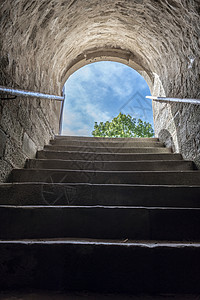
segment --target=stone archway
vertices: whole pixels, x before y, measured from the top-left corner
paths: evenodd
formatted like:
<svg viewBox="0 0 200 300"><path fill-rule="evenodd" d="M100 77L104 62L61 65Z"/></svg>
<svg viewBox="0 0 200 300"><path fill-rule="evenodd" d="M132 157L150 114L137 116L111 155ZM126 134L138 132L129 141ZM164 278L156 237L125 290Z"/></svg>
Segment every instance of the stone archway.
<svg viewBox="0 0 200 300"><path fill-rule="evenodd" d="M164 90L161 82L158 75L150 71L144 67L139 64L135 58L133 53L122 49L112 48L108 49L104 48L105 49L91 49L86 51L77 57L66 70L64 70L61 77L65 83L69 76L80 68L88 64L101 61L112 61L122 63L136 70L139 74L143 76L149 86L152 93L160 94L164 94ZM155 87L157 89L155 92Z"/></svg>
<svg viewBox="0 0 200 300"><path fill-rule="evenodd" d="M1 85L51 93L61 93L62 87L69 74L86 62L107 57L111 60L123 61L131 65L144 76L151 88L152 94L156 96L183 97L198 98L200 93L199 88L199 4L197 0L190 1L166 0L162 1L148 0L127 1L123 0L105 1L91 0L87 1L77 0L49 1L45 0L39 1L8 1L2 0L0 6L1 43L0 52L1 56L0 75ZM54 134L58 132L59 104L53 102L24 99L18 99L11 104L5 101L1 103L1 168L5 177L8 172L12 167L21 166L27 157L33 156L36 150L42 147ZM191 105L185 106L181 105L154 103L154 116L156 133L164 141L169 139L166 134L170 135L175 145L175 151L181 151L185 157L198 160L199 139L198 135L199 129L198 108ZM15 149L16 155L12 155L12 149Z"/></svg>

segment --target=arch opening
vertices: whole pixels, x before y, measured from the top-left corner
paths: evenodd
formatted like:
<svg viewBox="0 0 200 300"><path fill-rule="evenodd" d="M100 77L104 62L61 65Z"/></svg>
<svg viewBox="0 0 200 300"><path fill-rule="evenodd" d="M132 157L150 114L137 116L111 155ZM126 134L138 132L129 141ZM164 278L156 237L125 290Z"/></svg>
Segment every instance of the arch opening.
<svg viewBox="0 0 200 300"><path fill-rule="evenodd" d="M148 85L144 78L136 71L127 65L115 61L103 61L99 60L98 62L91 62L80 68L72 74L69 77L64 86L66 100L64 110L63 126L62 135L79 135L90 136L94 127L94 122L103 122L110 121L120 113L130 115L134 118L142 120L149 123L153 126L153 114L151 101L145 98L146 95L150 95L150 90Z"/></svg>

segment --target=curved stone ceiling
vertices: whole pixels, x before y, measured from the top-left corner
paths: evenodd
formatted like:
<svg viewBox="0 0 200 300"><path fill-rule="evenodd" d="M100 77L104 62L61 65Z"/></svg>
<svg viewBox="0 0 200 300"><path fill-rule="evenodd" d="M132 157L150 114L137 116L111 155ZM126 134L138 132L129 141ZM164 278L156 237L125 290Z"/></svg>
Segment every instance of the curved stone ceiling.
<svg viewBox="0 0 200 300"><path fill-rule="evenodd" d="M197 86L199 79L198 61L199 49L199 1L189 0L98 0L56 0L52 1L42 0L33 1L29 0L0 0L1 52L1 82L6 85L46 92L60 93L63 85L68 76L79 67L94 61L110 59L123 62L133 67L145 77L153 90L153 84L155 77L160 79L165 91L154 91L158 94L164 93L169 96L182 96L197 97ZM193 68L189 67L192 60Z"/></svg>

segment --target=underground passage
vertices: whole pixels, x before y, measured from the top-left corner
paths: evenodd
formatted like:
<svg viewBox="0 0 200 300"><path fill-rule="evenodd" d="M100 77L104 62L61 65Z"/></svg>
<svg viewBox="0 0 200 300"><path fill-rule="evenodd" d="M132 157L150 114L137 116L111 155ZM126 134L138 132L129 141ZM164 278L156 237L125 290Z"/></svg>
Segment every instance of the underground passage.
<svg viewBox="0 0 200 300"><path fill-rule="evenodd" d="M78 299L84 297L91 299L194 299L200 294L200 170L200 117L199 61L200 5L198 0L156 0L111 1L101 0L7 1L1 0L0 8L0 158L0 299L10 299L15 296L24 299ZM74 72L87 65L103 61L118 62L133 68L145 79L150 89L152 102L155 136L147 138L109 138L60 135L63 107L67 97L63 92L63 85Z"/></svg>

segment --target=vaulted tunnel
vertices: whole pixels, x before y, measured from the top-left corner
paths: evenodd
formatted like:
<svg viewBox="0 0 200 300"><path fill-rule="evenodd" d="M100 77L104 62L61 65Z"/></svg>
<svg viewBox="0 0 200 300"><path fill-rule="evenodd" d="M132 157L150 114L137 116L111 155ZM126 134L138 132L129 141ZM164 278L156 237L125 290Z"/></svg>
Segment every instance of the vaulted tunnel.
<svg viewBox="0 0 200 300"><path fill-rule="evenodd" d="M1 0L0 5L0 24L1 28L0 59L0 85L55 94L61 94L64 83L71 74L83 65L96 61L105 60L111 60L124 63L132 67L142 74L150 86L152 95L159 96L194 98L200 98L199 79L199 14L200 8L198 0L187 1L169 0L140 0L128 1L124 0L104 1L59 0L51 1L44 0L38 1L9 1ZM37 149L41 149L58 130L60 104L54 101L23 98L18 97L15 101L4 100L0 101L0 156L1 180L5 180L11 169L23 165L27 157L33 157ZM167 104L154 102L153 106L156 135L167 145L173 146L174 151L182 153L185 158L192 159L199 161L200 119L199 121L200 109L195 105Z"/></svg>

